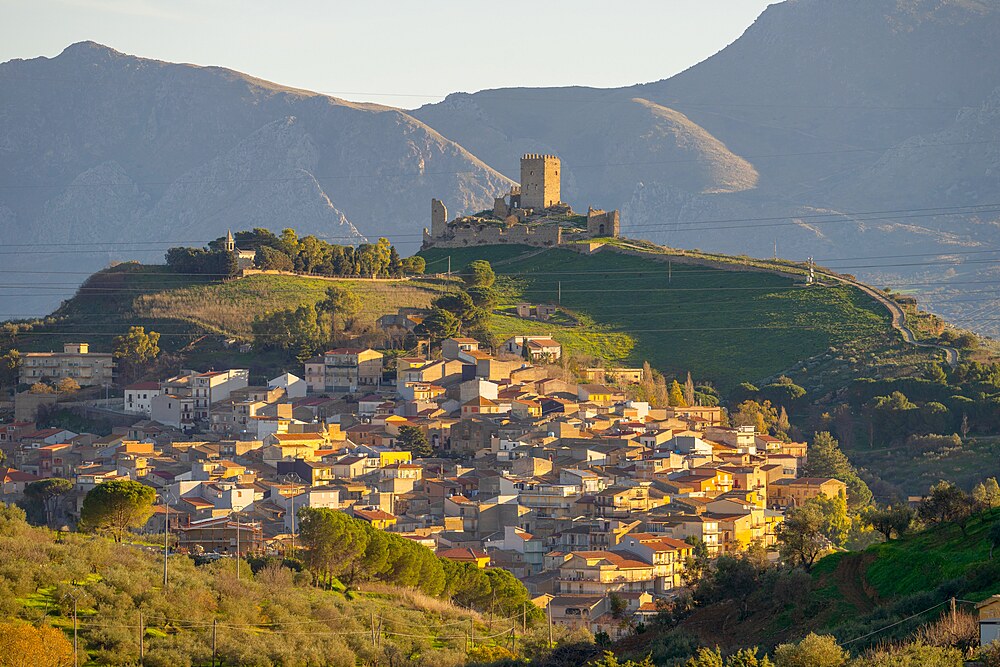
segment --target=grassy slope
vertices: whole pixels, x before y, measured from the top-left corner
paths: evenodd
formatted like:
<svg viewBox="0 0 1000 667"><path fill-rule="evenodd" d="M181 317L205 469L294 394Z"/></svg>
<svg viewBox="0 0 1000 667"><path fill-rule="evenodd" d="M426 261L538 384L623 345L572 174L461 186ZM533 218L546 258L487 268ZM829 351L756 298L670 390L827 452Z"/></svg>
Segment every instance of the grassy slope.
<svg viewBox="0 0 1000 667"><path fill-rule="evenodd" d="M425 279L372 282L272 275L256 275L223 283L202 281L194 278L170 274L164 267L128 264L97 273L89 279L74 298L66 302L49 318L48 323L18 336L15 346L23 351L58 349L65 340L88 339L96 351L110 349L113 337L125 331L132 325L142 325L162 333L161 347L168 350L179 349L197 335L208 333L240 338L248 335L254 318L265 312L315 303L324 298L327 288L335 285L348 289L361 299L363 306L356 318L360 327L372 327L378 317L404 306L427 307L432 299L455 282L431 277Z"/></svg>
<svg viewBox="0 0 1000 667"><path fill-rule="evenodd" d="M489 259L497 271L518 277L507 301L555 302L561 282L563 306L579 318L580 326L532 322L506 316L495 316L492 326L499 338L519 333L553 335L571 351L615 363L638 364L645 360L667 373L693 372L698 380L711 380L724 391L745 380L756 381L787 370L797 362L825 352L832 346L863 351L885 347L888 316L866 296L848 287L799 289L791 278L774 274L673 264L668 278L665 262L608 251L590 257L564 249L541 250L522 246L490 246L477 248L427 251L428 272L446 271L450 255L452 272L457 272L475 258ZM195 278L168 274L163 267L126 264L94 275L73 299L63 304L48 324L20 335L12 345L23 351L58 349L65 340L88 339L96 351L110 349L113 338L135 323L162 332L161 347L171 352L182 348L200 334L215 334L186 354L193 365L255 364L268 369L283 362L255 352L252 360L220 348L221 337L247 337L252 319L261 313L318 301L332 284L354 291L364 304L358 317L360 328L371 327L377 317L403 306L426 307L437 294L457 284L457 280L433 277L391 282L333 281L315 278L257 275L224 283L205 283Z"/></svg>
<svg viewBox="0 0 1000 667"><path fill-rule="evenodd" d="M844 582L837 575L837 571L853 560L865 563L860 570L862 582L872 603L884 603L898 598L932 590L946 582L965 577L978 565L990 564L990 548L987 534L991 525L1000 519L1000 511L995 510L983 519L973 519L967 527L967 535L963 535L959 527L949 524L938 526L892 541L875 545L862 552L834 554L825 558L815 567L814 578L819 593L826 593L829 598L848 605L847 612L855 613L859 610L842 595L837 595L832 589L842 590ZM1000 579L985 581L970 578L968 585L960 591L962 598L978 601L1000 591Z"/></svg>
<svg viewBox="0 0 1000 667"><path fill-rule="evenodd" d="M927 613L920 613L954 595L963 600L978 601L1000 591L1000 552L990 561L987 533L993 522L1000 521L1000 510L995 510L983 520L974 519L965 537L955 525L938 526L857 552L831 553L813 567L811 590L786 604L775 603L770 599L754 600L751 614L741 614L734 603L728 601L703 607L682 623L682 629L704 637L716 632L715 641L730 648L748 645L771 645L799 638L811 631L836 635L841 642L849 642L915 614L912 619L866 638L851 648L861 649L873 642L905 637L921 624L932 620L948 606L939 606Z"/></svg>
<svg viewBox="0 0 1000 667"><path fill-rule="evenodd" d="M666 262L607 251L589 256L563 249L543 250L519 246L487 246L457 249L431 249L420 253L428 260L428 271L441 270L450 255L453 272L477 258L494 262L496 272L515 275L526 280L520 298L533 302L556 302L560 282L563 306L594 322L577 329L497 318L497 333L545 331L577 351L634 364L647 360L665 372L682 373L690 369L698 378L713 380L723 391L744 380L754 381L779 373L795 361L812 357L835 345L856 344L866 348L884 343L889 319L883 309L856 290L846 287L798 289L791 278L767 273L717 269L704 266L673 263L669 279ZM606 348L583 332L623 335L632 341L616 337Z"/></svg>

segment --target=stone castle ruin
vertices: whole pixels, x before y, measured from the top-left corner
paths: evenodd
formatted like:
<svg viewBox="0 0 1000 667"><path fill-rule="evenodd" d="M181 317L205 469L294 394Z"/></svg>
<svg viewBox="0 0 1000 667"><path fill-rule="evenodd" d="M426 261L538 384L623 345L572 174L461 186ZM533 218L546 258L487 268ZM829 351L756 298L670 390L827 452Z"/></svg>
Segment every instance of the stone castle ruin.
<svg viewBox="0 0 1000 667"><path fill-rule="evenodd" d="M586 215L575 213L571 207L560 200L560 159L554 155L526 154L521 159L521 184L513 187L506 196L495 198L493 209L449 220L446 206L440 200L431 199L431 230L424 229L423 247L456 247L493 244L521 244L537 246L553 246L572 241L620 236L620 215L618 210L606 211L590 208Z"/></svg>

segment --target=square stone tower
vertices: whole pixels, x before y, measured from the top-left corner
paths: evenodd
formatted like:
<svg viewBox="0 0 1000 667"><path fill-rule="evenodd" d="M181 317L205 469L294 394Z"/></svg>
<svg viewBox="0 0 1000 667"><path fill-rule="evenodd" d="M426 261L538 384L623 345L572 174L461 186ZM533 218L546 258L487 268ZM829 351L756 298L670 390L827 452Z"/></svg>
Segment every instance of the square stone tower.
<svg viewBox="0 0 1000 667"><path fill-rule="evenodd" d="M522 208L542 209L560 203L560 172L561 164L559 158L553 155L525 154L521 160L521 204Z"/></svg>

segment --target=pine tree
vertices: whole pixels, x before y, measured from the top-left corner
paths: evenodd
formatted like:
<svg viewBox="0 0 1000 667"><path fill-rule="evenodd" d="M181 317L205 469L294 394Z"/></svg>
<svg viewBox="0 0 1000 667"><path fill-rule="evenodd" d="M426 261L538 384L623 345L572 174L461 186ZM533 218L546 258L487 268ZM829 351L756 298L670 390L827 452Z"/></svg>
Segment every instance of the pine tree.
<svg viewBox="0 0 1000 667"><path fill-rule="evenodd" d="M808 448L806 463L803 470L803 475L809 477L829 477L841 480L847 485L848 501L853 510L859 510L869 505L872 499L872 493L868 486L859 476L856 470L847 457L840 449L838 441L828 432L820 432L815 434L813 441Z"/></svg>

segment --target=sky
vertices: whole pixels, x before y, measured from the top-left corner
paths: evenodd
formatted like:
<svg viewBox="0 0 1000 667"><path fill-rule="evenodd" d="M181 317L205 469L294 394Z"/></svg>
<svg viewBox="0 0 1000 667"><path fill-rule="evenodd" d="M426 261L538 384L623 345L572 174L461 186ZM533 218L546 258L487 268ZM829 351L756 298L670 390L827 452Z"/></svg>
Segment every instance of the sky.
<svg viewBox="0 0 1000 667"><path fill-rule="evenodd" d="M447 93L514 86L621 86L664 79L707 58L736 39L773 0L508 0L503 3L461 0L0 0L0 60L56 56L69 44L90 39L129 54L175 62L223 66L285 85L327 93L347 99L410 108L441 100Z"/></svg>

